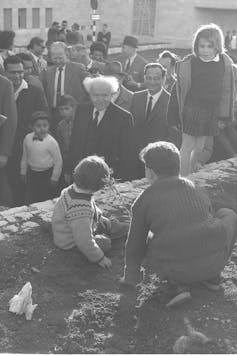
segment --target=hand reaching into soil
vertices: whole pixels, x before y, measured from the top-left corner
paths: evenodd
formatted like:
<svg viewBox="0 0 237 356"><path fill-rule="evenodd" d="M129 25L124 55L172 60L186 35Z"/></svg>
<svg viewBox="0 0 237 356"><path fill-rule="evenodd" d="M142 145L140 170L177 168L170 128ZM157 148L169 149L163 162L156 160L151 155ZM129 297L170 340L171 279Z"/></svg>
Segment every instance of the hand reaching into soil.
<svg viewBox="0 0 237 356"><path fill-rule="evenodd" d="M112 267L112 263L110 259L105 256L104 257L99 263L98 263L101 267L105 269L106 268L110 268Z"/></svg>

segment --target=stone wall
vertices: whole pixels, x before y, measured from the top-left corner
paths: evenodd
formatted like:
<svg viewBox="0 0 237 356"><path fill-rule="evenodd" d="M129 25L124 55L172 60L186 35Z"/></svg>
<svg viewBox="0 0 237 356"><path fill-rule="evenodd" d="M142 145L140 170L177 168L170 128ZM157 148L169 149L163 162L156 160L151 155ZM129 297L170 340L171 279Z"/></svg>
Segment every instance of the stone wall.
<svg viewBox="0 0 237 356"><path fill-rule="evenodd" d="M237 213L237 158L233 158L228 160L210 164L206 166L196 174L191 175L190 178L200 186L206 189L209 194L215 209L222 207L228 207L234 209ZM20 236L27 232L37 233L41 228L41 233L45 229L49 230L54 205L57 199L51 201L47 201L26 206L10 209L0 212L0 241L13 236ZM117 184L115 189L102 191L96 194L96 201L99 207L103 210L106 215L113 215L118 217L123 220L129 220L129 210L132 203L139 193L144 190L147 186L145 179L131 182Z"/></svg>

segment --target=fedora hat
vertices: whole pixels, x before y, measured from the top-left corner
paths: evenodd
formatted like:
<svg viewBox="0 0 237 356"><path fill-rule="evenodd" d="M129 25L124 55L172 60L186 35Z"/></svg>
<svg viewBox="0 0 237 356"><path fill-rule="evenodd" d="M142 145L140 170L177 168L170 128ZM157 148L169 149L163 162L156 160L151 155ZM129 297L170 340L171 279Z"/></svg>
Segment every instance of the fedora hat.
<svg viewBox="0 0 237 356"><path fill-rule="evenodd" d="M125 37L123 41L123 45L125 45L136 48L138 47L138 42L137 38L136 38L132 36L125 36Z"/></svg>
<svg viewBox="0 0 237 356"><path fill-rule="evenodd" d="M110 76L117 75L126 75L126 73L122 71L122 66L120 62L118 61L111 61L113 62L108 62L105 64L103 72L104 72L104 75L112 75Z"/></svg>

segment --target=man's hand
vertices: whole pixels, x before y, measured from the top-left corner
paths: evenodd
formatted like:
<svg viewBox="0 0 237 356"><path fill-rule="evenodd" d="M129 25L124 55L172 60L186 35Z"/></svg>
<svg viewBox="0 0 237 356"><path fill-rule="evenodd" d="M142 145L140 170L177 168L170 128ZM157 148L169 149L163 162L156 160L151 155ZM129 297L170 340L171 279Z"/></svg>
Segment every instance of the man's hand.
<svg viewBox="0 0 237 356"><path fill-rule="evenodd" d="M8 159L8 157L4 155L0 155L0 168L4 168L2 167L6 166Z"/></svg>
<svg viewBox="0 0 237 356"><path fill-rule="evenodd" d="M27 179L26 174L21 174L21 180L25 185L27 181Z"/></svg>
<svg viewBox="0 0 237 356"><path fill-rule="evenodd" d="M112 263L110 259L105 256L104 257L98 264L100 264L98 265L105 269L107 268L111 268L112 267Z"/></svg>

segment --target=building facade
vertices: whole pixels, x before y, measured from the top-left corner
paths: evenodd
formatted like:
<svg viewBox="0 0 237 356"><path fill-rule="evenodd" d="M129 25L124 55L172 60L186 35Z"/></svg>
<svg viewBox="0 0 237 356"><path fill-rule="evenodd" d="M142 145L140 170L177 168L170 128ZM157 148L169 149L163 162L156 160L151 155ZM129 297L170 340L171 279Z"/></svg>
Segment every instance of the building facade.
<svg viewBox="0 0 237 356"><path fill-rule="evenodd" d="M190 47L193 33L202 24L213 22L221 26L224 33L228 30L237 29L237 0L98 0L98 10L95 11L101 18L96 22L98 31L102 28L103 23L107 23L112 34L112 45L119 45L125 35L131 34L139 38L139 43L168 43L175 46L184 47ZM53 21L58 21L67 20L70 27L74 21L85 27L85 34L92 34L91 26L92 22L91 18L92 12L89 0L0 0L0 30L7 29L13 29L16 33L16 45L22 46L27 44L32 36L40 36L46 39L47 35L47 31Z"/></svg>

